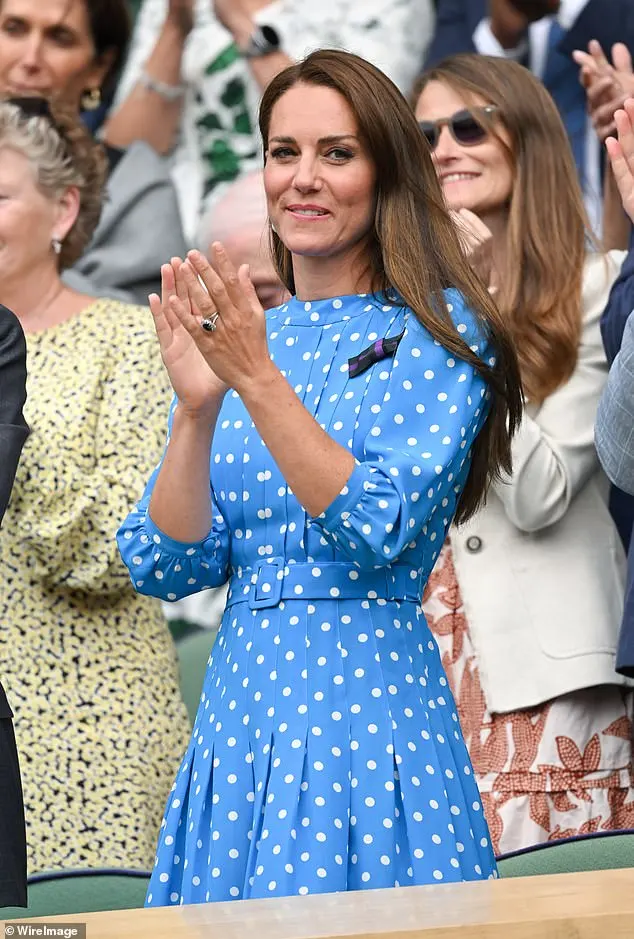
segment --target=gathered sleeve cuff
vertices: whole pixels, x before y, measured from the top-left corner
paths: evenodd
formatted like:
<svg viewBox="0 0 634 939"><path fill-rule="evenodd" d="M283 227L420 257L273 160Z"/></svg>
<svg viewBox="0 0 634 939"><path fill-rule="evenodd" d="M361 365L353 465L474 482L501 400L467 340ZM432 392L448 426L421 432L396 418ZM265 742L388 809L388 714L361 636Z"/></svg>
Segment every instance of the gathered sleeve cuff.
<svg viewBox="0 0 634 939"><path fill-rule="evenodd" d="M155 483L161 468L162 461L152 475L141 500L130 512L117 533L119 551L137 592L170 601L178 600L206 589L223 585L228 577L230 539L229 528L221 512L212 504L213 522L211 531L201 541L189 543L176 541L160 530L150 517L149 506ZM170 433L175 404L170 410L169 429Z"/></svg>

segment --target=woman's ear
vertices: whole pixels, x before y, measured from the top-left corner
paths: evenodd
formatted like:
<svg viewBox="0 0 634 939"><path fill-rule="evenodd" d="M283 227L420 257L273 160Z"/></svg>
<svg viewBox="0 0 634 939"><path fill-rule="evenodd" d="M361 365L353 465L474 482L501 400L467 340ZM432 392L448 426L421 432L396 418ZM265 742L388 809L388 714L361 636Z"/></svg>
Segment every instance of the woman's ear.
<svg viewBox="0 0 634 939"><path fill-rule="evenodd" d="M58 201L55 221L51 238L63 242L73 227L78 217L80 208L80 195L77 187L73 186L67 189Z"/></svg>

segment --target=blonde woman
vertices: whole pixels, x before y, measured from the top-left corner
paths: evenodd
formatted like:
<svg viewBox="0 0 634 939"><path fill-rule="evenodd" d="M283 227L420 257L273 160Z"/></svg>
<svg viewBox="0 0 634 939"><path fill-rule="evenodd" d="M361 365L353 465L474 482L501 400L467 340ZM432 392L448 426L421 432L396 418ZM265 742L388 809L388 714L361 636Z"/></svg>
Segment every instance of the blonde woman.
<svg viewBox="0 0 634 939"><path fill-rule="evenodd" d="M624 255L588 253L582 196L562 122L548 93L523 67L508 61L466 54L448 59L422 76L415 112L427 141L449 206L456 212L469 251L477 246L477 262L511 328L522 372L526 411L513 445L513 473L495 484L486 504L468 524L452 530L424 597L424 611L438 642L458 703L460 717L486 810L495 849L499 854L552 838L633 826L631 694L613 668L625 585L623 549L606 505L607 487L593 445L593 428L597 404L608 373L598 322Z"/></svg>
<svg viewBox="0 0 634 939"><path fill-rule="evenodd" d="M149 869L163 804L189 728L179 692L174 647L158 602L135 595L113 541L119 517L128 510L147 472L160 459L169 385L158 354L150 311L110 300L95 300L66 287L59 275L81 255L99 220L107 164L100 148L70 112L52 111L42 98L0 102L0 289L3 301L15 311L26 335L28 358L26 419L30 427L2 531L0 553L0 674L13 710L23 780L30 872L62 868L117 867Z"/></svg>

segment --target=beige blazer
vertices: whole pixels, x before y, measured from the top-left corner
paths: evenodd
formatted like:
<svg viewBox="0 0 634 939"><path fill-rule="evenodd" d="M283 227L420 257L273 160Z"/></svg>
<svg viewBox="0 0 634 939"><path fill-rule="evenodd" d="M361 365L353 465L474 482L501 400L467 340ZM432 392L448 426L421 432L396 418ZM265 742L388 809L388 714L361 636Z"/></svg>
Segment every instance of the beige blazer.
<svg viewBox="0 0 634 939"><path fill-rule="evenodd" d="M625 587L625 554L607 507L608 484L597 459L593 437L595 415L608 370L600 334L599 319L625 254L611 251L609 255L589 255L585 265L583 291L583 329L577 366L569 381L538 406L528 405L513 446L513 474L495 485L475 518L451 532L453 556L487 705L491 712L507 712L536 705L559 695L596 685L627 683L613 670Z"/></svg>

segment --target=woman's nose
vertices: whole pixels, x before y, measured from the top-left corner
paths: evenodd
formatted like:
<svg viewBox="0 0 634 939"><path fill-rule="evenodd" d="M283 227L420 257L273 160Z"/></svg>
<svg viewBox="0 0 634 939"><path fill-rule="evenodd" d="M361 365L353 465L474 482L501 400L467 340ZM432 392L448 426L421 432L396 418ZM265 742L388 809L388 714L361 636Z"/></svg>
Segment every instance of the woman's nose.
<svg viewBox="0 0 634 939"><path fill-rule="evenodd" d="M32 33L22 41L19 58L20 64L29 69L35 69L41 67L42 51L42 43L41 38L36 33Z"/></svg>
<svg viewBox="0 0 634 939"><path fill-rule="evenodd" d="M436 145L433 152L435 160L440 163L456 158L460 155L460 148L454 139L448 127L444 124L440 129Z"/></svg>
<svg viewBox="0 0 634 939"><path fill-rule="evenodd" d="M301 158L297 166L294 181L295 187L302 191L313 190L319 186L319 178L317 161L310 155Z"/></svg>

